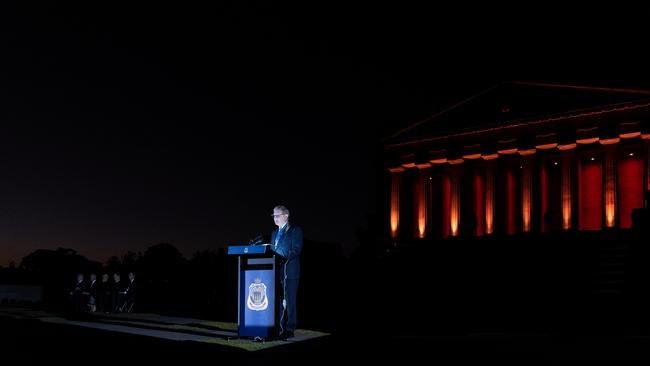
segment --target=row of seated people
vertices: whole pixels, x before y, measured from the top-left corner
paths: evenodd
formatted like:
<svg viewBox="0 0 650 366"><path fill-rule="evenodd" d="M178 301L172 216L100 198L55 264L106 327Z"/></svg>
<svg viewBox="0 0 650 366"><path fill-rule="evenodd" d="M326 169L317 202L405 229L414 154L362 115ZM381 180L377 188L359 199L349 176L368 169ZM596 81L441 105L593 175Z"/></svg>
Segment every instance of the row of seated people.
<svg viewBox="0 0 650 366"><path fill-rule="evenodd" d="M90 274L87 281L83 274L78 274L76 282L69 292L72 301L73 311L78 313L85 312L98 312L111 313L132 312L134 308L136 299L136 289L135 274L129 271L127 281L121 280L121 275L118 273L113 274L113 278L110 282L108 273L102 275L101 281L97 281L97 277L95 273Z"/></svg>

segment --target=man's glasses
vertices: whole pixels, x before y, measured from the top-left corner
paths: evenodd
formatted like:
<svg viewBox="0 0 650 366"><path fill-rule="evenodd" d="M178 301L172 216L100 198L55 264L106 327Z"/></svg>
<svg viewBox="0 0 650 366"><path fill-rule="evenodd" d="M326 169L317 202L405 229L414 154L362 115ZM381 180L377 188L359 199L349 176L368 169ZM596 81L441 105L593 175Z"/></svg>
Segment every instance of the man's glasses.
<svg viewBox="0 0 650 366"><path fill-rule="evenodd" d="M277 217L282 216L287 214L273 214L270 216L275 217Z"/></svg>

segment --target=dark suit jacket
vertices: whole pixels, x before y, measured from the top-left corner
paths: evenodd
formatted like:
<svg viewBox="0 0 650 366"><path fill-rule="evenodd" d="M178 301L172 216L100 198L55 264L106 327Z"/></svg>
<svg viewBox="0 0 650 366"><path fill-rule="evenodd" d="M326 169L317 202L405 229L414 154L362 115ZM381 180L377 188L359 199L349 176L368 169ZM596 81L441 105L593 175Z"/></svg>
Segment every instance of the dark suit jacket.
<svg viewBox="0 0 650 366"><path fill-rule="evenodd" d="M303 236L302 229L298 226L287 223L287 225L283 228L284 232L279 241L275 252L285 259L286 267L286 279L296 279L300 278L300 255L303 243ZM278 233L278 229L275 229L271 235L271 245L275 248L275 239ZM284 264L282 269L285 270Z"/></svg>
<svg viewBox="0 0 650 366"><path fill-rule="evenodd" d="M131 298L129 299L133 299L135 298L137 289L136 288L136 282L134 279L133 281L127 280L126 287L125 289L127 297Z"/></svg>
<svg viewBox="0 0 650 366"><path fill-rule="evenodd" d="M94 282L89 280L87 290L90 296L95 297L97 296L98 287L99 285L99 281L95 280Z"/></svg>
<svg viewBox="0 0 650 366"><path fill-rule="evenodd" d="M84 280L80 282L75 282L75 284L71 290L69 291L75 294L82 294L87 288L87 284L85 280Z"/></svg>

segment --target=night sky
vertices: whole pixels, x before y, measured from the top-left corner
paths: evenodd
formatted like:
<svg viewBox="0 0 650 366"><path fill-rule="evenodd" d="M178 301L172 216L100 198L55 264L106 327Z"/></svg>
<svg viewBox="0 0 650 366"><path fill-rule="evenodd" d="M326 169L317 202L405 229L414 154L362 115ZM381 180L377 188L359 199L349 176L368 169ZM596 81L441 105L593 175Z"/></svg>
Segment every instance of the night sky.
<svg viewBox="0 0 650 366"><path fill-rule="evenodd" d="M357 245L355 229L366 224L366 216L382 212L378 199L381 137L501 80L517 79L625 87L648 87L647 57L641 44L643 23L622 16L626 22L613 28L610 19L562 12L507 14L518 9L492 9L497 15L439 8L341 7L328 4L290 5L241 1L203 4L87 2L40 6L0 5L0 266L16 261L36 249L72 248L90 259L105 261L109 256L141 251L156 243L167 242L177 246L188 258L195 251L243 243L260 233L268 234L274 228L270 215L274 204L284 204L292 210L292 221L302 226L308 239L340 243L347 254Z"/></svg>

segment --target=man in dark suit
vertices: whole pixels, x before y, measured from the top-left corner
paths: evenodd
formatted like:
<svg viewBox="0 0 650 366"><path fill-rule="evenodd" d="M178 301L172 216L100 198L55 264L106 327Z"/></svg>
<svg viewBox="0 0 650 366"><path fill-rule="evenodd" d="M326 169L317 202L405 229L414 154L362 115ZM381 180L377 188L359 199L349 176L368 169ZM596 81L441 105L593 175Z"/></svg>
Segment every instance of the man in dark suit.
<svg viewBox="0 0 650 366"><path fill-rule="evenodd" d="M97 281L96 274L92 273L90 276L89 282L87 286L87 289L85 293L88 297L88 304L90 312L96 312L97 308L96 304L97 304L98 289L98 285Z"/></svg>
<svg viewBox="0 0 650 366"><path fill-rule="evenodd" d="M112 310L111 306L112 298L111 284L109 280L109 276L106 272L101 276L101 280L98 285L97 292L97 307L98 311L108 313Z"/></svg>
<svg viewBox="0 0 650 366"><path fill-rule="evenodd" d="M125 289L125 301L124 312L132 312L136 299L136 291L137 291L136 287L135 276L134 272L128 272L128 280Z"/></svg>
<svg viewBox="0 0 650 366"><path fill-rule="evenodd" d="M86 296L85 294L87 285L84 279L84 275L80 273L77 276L77 280L75 284L70 291L70 294L72 298L74 312L79 313L83 312L85 310L86 302Z"/></svg>
<svg viewBox="0 0 650 366"><path fill-rule="evenodd" d="M113 282L111 291L112 293L112 298L111 311L115 313L119 313L123 312L124 305L126 292L126 285L122 280L121 282L121 277L120 273L115 272L113 276Z"/></svg>
<svg viewBox="0 0 650 366"><path fill-rule="evenodd" d="M300 275L300 255L303 243L303 236L302 229L295 225L289 223L289 210L283 205L274 207L272 216L275 224L279 227L271 234L271 244L273 249L281 258L280 275L282 290L282 304L280 307L280 338L284 339L293 337L297 324L297 293Z"/></svg>

